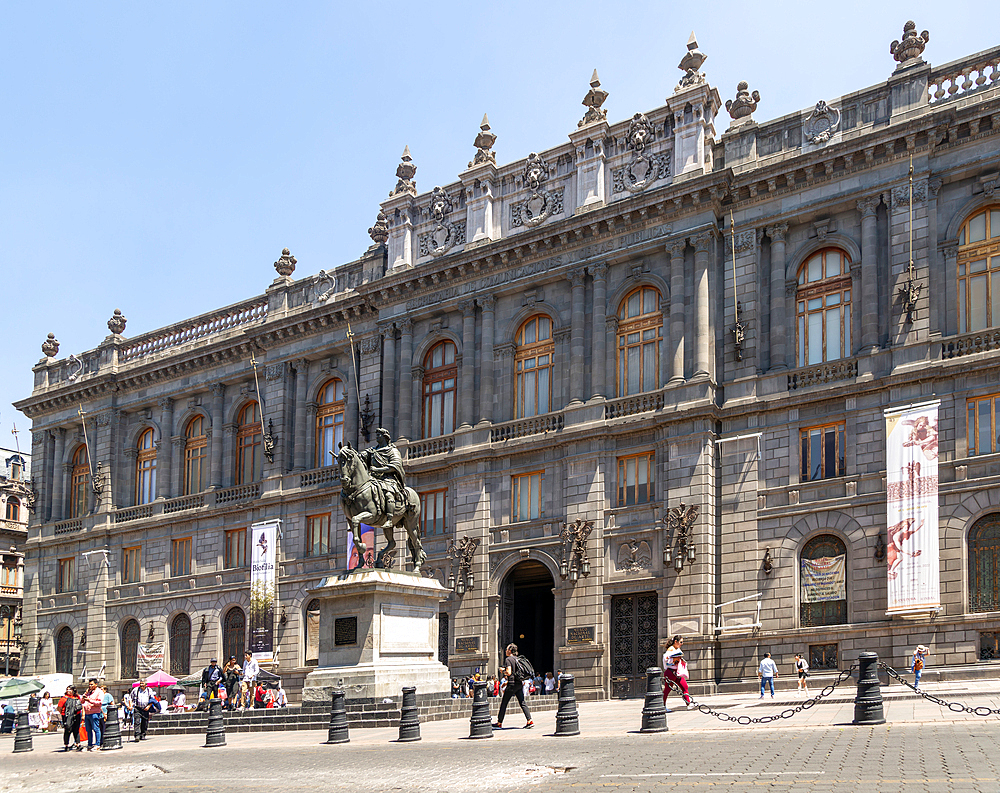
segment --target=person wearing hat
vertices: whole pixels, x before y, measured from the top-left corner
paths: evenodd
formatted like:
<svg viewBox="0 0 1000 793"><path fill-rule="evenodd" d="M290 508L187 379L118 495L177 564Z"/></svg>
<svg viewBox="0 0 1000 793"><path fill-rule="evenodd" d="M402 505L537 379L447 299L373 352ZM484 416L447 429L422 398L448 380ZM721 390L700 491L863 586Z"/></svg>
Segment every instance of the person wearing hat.
<svg viewBox="0 0 1000 793"><path fill-rule="evenodd" d="M911 671L914 675L914 689L919 691L920 680L925 664L925 659L929 652L929 648L924 645L920 644L915 649L912 656L911 665Z"/></svg>
<svg viewBox="0 0 1000 793"><path fill-rule="evenodd" d="M209 665L203 670L202 674L201 683L203 691L208 694L210 698L217 698L219 686L223 680L223 675L216 658L212 658Z"/></svg>

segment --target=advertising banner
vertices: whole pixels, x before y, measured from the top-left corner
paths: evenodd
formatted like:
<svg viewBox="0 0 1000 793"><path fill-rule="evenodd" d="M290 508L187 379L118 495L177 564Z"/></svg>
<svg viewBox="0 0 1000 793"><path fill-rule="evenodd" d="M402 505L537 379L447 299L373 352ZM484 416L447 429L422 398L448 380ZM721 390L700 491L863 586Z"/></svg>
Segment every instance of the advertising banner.
<svg viewBox="0 0 1000 793"><path fill-rule="evenodd" d="M250 610L249 619L250 625L249 648L255 660L266 663L274 661L274 625L276 582L276 550L278 521L251 524L251 543Z"/></svg>
<svg viewBox="0 0 1000 793"><path fill-rule="evenodd" d="M834 557L828 557L801 560L801 602L806 603L813 603L842 600L846 599L845 573L846 565L846 555L839 555Z"/></svg>
<svg viewBox="0 0 1000 793"><path fill-rule="evenodd" d="M136 669L139 678L145 678L154 672L163 668L164 656L164 643L139 644L137 648L137 658Z"/></svg>
<svg viewBox="0 0 1000 793"><path fill-rule="evenodd" d="M366 562L364 566L371 569L374 565L375 553L374 549L375 537L375 532L374 528L366 524L361 524L361 537L367 549L365 556ZM359 559L359 549L355 546L353 534L350 530L347 533L347 550L346 557L348 561L348 570L352 570L358 567Z"/></svg>
<svg viewBox="0 0 1000 793"><path fill-rule="evenodd" d="M938 486L938 401L885 411L887 447L887 527L886 552L888 599L887 615L920 614L940 609Z"/></svg>

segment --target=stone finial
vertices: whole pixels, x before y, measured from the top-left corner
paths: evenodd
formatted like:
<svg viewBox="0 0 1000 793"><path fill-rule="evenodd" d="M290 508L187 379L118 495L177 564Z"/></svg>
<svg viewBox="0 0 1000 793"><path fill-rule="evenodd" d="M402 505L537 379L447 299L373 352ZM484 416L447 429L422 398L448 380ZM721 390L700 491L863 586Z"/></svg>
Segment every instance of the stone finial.
<svg viewBox="0 0 1000 793"><path fill-rule="evenodd" d="M375 245L383 245L387 242L389 235L389 227L387 217L384 212L379 211L375 224L367 230Z"/></svg>
<svg viewBox="0 0 1000 793"><path fill-rule="evenodd" d="M894 40L890 46L890 52L895 60L901 64L907 61L920 58L929 40L929 33L926 29L918 35L916 31L916 24L912 21L907 21L904 26L902 40Z"/></svg>
<svg viewBox="0 0 1000 793"><path fill-rule="evenodd" d="M282 253L278 260L274 263L274 267L280 276L285 277L291 276L294 271L297 261L295 257L291 255L289 248L283 248Z"/></svg>
<svg viewBox="0 0 1000 793"><path fill-rule="evenodd" d="M49 332L46 339L42 344L41 349L45 356L51 358L57 356L59 349L59 343L54 334Z"/></svg>
<svg viewBox="0 0 1000 793"><path fill-rule="evenodd" d="M681 90L705 82L705 77L699 70L708 56L699 50L695 34L692 30L687 45L687 51L677 67L685 73L675 90Z"/></svg>
<svg viewBox="0 0 1000 793"><path fill-rule="evenodd" d="M475 139L474 144L477 150L473 160L468 164L470 168L480 164L491 163L495 164L495 155L492 149L497 137L491 130L487 114L484 113L484 116L480 126L480 132Z"/></svg>
<svg viewBox="0 0 1000 793"><path fill-rule="evenodd" d="M588 108L582 120L578 122L578 127L582 127L593 122L605 120L607 115L607 111L601 107L608 97L610 93L602 89L596 68L590 81L590 89L581 103Z"/></svg>
<svg viewBox="0 0 1000 793"><path fill-rule="evenodd" d="M127 319L122 313L120 309L115 309L112 318L108 321L107 325L112 334L121 335L125 330Z"/></svg>
<svg viewBox="0 0 1000 793"><path fill-rule="evenodd" d="M417 171L417 167L413 164L411 155L407 144L401 157L401 162L397 168L396 173L398 179L397 184L393 190L389 195L391 197L405 193L415 196L417 195L416 183L412 180Z"/></svg>
<svg viewBox="0 0 1000 793"><path fill-rule="evenodd" d="M748 84L745 80L738 83L736 96L735 100L727 100L725 104L726 110L730 113L735 125L744 122L744 119L748 121L752 121L752 113L756 110L760 97L759 92L755 90L751 94L748 90Z"/></svg>

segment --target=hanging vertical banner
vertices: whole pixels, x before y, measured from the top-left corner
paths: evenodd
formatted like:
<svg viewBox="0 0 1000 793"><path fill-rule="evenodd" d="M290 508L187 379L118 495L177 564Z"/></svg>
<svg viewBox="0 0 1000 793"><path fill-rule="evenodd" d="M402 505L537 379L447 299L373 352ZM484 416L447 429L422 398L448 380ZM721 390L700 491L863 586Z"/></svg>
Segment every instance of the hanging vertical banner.
<svg viewBox="0 0 1000 793"><path fill-rule="evenodd" d="M842 600L846 598L845 572L846 566L846 555L840 555L833 557L826 557L815 559L801 559L801 603L813 603Z"/></svg>
<svg viewBox="0 0 1000 793"><path fill-rule="evenodd" d="M887 615L923 614L940 608L938 473L938 409L939 401L885 411L887 446L887 527L886 550L888 601Z"/></svg>
<svg viewBox="0 0 1000 793"><path fill-rule="evenodd" d="M365 544L367 550L365 554L365 568L370 568L374 567L375 552L374 548L375 540L375 531L374 527L364 524L360 524L361 539ZM346 557L348 561L348 570L353 570L359 566L360 558L360 549L355 546L353 532L347 531L347 548Z"/></svg>
<svg viewBox="0 0 1000 793"><path fill-rule="evenodd" d="M269 521L251 525L250 626L250 650L255 660L266 663L274 661L274 624L276 581L276 550L278 521Z"/></svg>

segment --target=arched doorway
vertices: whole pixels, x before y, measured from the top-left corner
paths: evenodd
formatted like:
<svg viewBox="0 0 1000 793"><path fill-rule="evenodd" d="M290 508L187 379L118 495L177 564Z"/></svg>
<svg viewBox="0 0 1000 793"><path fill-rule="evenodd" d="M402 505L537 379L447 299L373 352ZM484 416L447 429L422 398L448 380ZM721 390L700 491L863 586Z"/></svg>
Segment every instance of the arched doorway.
<svg viewBox="0 0 1000 793"><path fill-rule="evenodd" d="M239 607L232 607L225 615L223 623L223 658L227 660L234 656L241 667L244 660L244 654L246 643L246 620L244 611Z"/></svg>
<svg viewBox="0 0 1000 793"><path fill-rule="evenodd" d="M57 633L56 642L56 672L63 674L73 674L73 632L69 627L65 626Z"/></svg>
<svg viewBox="0 0 1000 793"><path fill-rule="evenodd" d="M508 574L500 587L499 652L501 664L506 645L512 642L518 645L519 651L531 661L537 673L555 672L557 667L555 661L554 581L552 575L544 565L536 561L526 561L516 565Z"/></svg>

